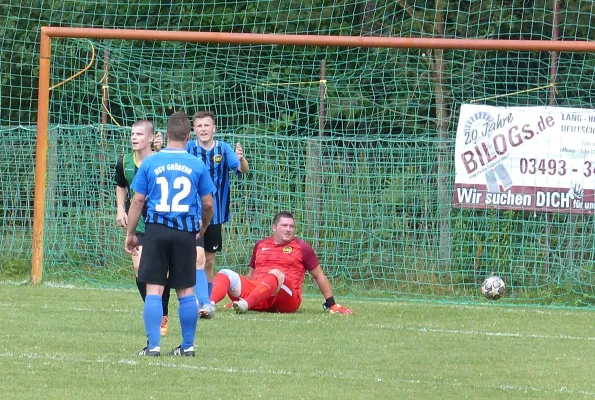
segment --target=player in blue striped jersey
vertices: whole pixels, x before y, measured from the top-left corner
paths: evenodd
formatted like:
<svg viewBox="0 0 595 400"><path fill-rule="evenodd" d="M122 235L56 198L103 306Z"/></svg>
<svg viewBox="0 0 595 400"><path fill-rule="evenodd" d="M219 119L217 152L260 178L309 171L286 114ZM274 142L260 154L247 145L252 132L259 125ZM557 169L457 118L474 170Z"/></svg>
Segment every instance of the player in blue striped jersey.
<svg viewBox="0 0 595 400"><path fill-rule="evenodd" d="M214 308L209 301L214 275L214 262L216 253L222 251L222 225L230 220L230 170L237 175L246 174L249 170L249 165L244 156L243 149L240 143L236 144L235 150L227 143L214 138L216 130L214 113L208 111L200 111L193 115L193 129L198 139L187 142L186 150L203 161L209 170L210 175L217 189L214 198L214 216L205 234L204 247L206 260L204 270L208 284L208 293L198 293L199 287L197 285L197 295L201 304L199 315L202 318L213 318ZM202 272L198 269L197 275Z"/></svg>
<svg viewBox="0 0 595 400"><path fill-rule="evenodd" d="M160 356L160 325L162 317L161 297L166 283L175 289L180 303L179 312L183 343L168 354L179 356L194 356L194 341L198 316L198 308L194 292L196 255L195 245L197 236L203 236L212 218L214 208L212 194L216 189L204 164L184 150L189 137L190 121L184 112L176 112L168 120L166 136L168 147L160 152L146 159L139 168L130 187L135 193L130 206L125 247L127 252L136 255L139 243L135 231L146 200L147 206L144 242L137 279L146 283L146 296L143 315L148 344L139 354L145 356Z"/></svg>

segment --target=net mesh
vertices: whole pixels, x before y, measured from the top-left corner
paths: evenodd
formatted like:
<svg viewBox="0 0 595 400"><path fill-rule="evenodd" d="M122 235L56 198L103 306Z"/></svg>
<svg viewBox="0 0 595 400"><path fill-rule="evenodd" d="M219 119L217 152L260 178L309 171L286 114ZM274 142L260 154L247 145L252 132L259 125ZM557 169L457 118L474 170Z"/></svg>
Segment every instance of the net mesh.
<svg viewBox="0 0 595 400"><path fill-rule="evenodd" d="M122 248L123 234L115 225L114 163L118 156L129 150L129 126L137 119L150 117L161 130L172 111L213 110L217 116L218 137L230 143L241 142L252 171L241 179L232 179L232 221L226 225L223 251L216 264L245 272L253 243L269 233L272 214L287 208L297 216L299 234L313 244L336 292L365 297L406 297L470 301L480 296L478 282L494 271L508 282L507 302L573 305L588 305L594 301L595 258L593 253L592 216L452 208L454 134L460 105L471 101L500 106L555 105L588 108L593 103L595 56L591 53L557 53L555 87L551 85L553 60L550 52L472 51L174 43L108 40L53 39L52 48L50 108L43 279L111 286L131 285L132 265ZM552 2L493 1L337 1L331 6L316 1L188 2L165 5L157 1L130 2L76 1L76 7L65 7L63 2L32 0L29 5L0 4L1 65L0 168L3 191L0 197L0 263L4 277L28 272L31 254L39 29L40 25L265 33L372 36L587 40L593 38L593 2L562 4L558 22L554 19Z"/></svg>

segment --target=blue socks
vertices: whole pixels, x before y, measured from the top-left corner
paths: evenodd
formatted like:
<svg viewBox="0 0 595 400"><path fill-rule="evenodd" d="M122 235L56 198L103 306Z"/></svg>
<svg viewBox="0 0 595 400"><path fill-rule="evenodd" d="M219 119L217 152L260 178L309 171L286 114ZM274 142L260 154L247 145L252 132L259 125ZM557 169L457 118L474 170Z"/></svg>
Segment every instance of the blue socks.
<svg viewBox="0 0 595 400"><path fill-rule="evenodd" d="M207 284L208 288L208 293L209 297L211 296L213 287L213 283L212 282L208 282Z"/></svg>
<svg viewBox="0 0 595 400"><path fill-rule="evenodd" d="M151 349L157 346L160 346L160 327L163 315L162 298L158 295L147 295L145 299L143 314L145 329L148 340L148 348Z"/></svg>
<svg viewBox="0 0 595 400"><path fill-rule="evenodd" d="M207 284L207 280L206 275L204 269L196 269L196 280L195 293L200 305L209 303L210 291Z"/></svg>
<svg viewBox="0 0 595 400"><path fill-rule="evenodd" d="M198 319L198 307L195 295L190 295L179 298L179 317L182 334L182 341L181 348L184 350L194 345L195 336ZM159 335L159 324L157 324L157 335ZM147 296L147 301L149 297Z"/></svg>

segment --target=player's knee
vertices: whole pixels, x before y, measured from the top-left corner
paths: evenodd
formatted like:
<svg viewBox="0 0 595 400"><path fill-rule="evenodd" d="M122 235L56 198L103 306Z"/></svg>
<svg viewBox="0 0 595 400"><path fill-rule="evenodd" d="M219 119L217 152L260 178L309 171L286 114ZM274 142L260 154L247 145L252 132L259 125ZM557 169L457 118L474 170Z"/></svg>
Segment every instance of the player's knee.
<svg viewBox="0 0 595 400"><path fill-rule="evenodd" d="M205 269L205 258L204 251L202 248L198 247L196 249L197 253L196 260L196 269L198 270Z"/></svg>
<svg viewBox="0 0 595 400"><path fill-rule="evenodd" d="M275 275L277 277L278 281L278 288L279 288L284 284L285 276L280 270L276 269L273 269L269 271L269 274Z"/></svg>
<svg viewBox="0 0 595 400"><path fill-rule="evenodd" d="M223 274L227 276L230 282L229 292L234 291L239 288L241 283L239 274L236 272L229 269L223 269L218 272L218 274Z"/></svg>
<svg viewBox="0 0 595 400"><path fill-rule="evenodd" d="M204 266L205 270L212 271L213 271L214 267L214 260L209 258L208 255L206 258L205 256Z"/></svg>

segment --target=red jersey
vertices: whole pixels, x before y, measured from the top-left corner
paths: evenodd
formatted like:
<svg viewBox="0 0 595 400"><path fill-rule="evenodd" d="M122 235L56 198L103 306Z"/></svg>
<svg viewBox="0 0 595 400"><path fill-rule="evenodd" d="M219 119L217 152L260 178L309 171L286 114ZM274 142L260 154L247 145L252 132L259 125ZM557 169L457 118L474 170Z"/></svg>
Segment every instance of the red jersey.
<svg viewBox="0 0 595 400"><path fill-rule="evenodd" d="M253 280L257 280L263 278L272 269L279 269L286 277L285 284L294 286L293 289L301 293L303 281L306 270L310 271L320 265L317 256L311 246L303 240L296 238L285 244L276 245L272 236L261 240L255 244L249 266L254 269Z"/></svg>

